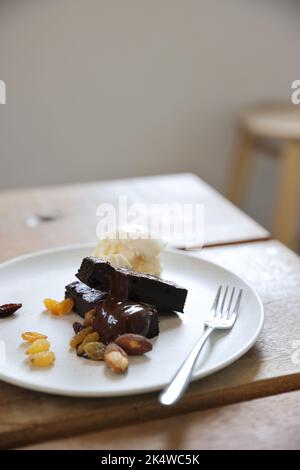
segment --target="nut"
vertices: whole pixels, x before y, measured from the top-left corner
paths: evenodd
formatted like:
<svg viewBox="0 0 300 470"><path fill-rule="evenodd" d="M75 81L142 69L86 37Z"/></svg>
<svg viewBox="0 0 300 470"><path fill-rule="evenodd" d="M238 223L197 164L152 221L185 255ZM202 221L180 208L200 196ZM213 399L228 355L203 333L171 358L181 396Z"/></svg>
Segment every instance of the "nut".
<svg viewBox="0 0 300 470"><path fill-rule="evenodd" d="M32 343L38 339L47 339L47 336L43 334L36 332L23 332L21 336L23 340L29 343Z"/></svg>
<svg viewBox="0 0 300 470"><path fill-rule="evenodd" d="M70 346L75 349L80 343L82 343L86 336L92 332L93 330L91 326L81 329L77 334L76 334L73 336L70 342Z"/></svg>
<svg viewBox="0 0 300 470"><path fill-rule="evenodd" d="M83 346L84 353L87 355L87 358L92 360L99 361L104 360L104 355L105 347L102 343L94 341L95 342L89 342L84 345Z"/></svg>
<svg viewBox="0 0 300 470"><path fill-rule="evenodd" d="M107 367L109 367L113 372L118 373L123 373L127 371L129 363L127 354L121 347L114 343L111 343L106 346L104 353L104 359L106 363Z"/></svg>
<svg viewBox="0 0 300 470"><path fill-rule="evenodd" d="M96 314L96 310L94 309L90 309L92 310L87 311L84 316L84 326L92 326Z"/></svg>
<svg viewBox="0 0 300 470"><path fill-rule="evenodd" d="M141 355L152 350L152 343L145 337L140 335L134 334L124 334L115 339L115 343L119 346L129 355Z"/></svg>
<svg viewBox="0 0 300 470"><path fill-rule="evenodd" d="M22 307L22 304L17 304L11 303L9 304L5 304L0 306L0 318L5 318L10 316L14 314L18 309Z"/></svg>

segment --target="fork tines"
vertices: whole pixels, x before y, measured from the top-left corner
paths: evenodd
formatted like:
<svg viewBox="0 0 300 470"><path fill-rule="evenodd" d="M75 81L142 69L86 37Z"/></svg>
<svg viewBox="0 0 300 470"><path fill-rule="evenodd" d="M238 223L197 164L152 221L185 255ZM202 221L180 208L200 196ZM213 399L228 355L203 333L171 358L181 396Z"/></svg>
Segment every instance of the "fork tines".
<svg viewBox="0 0 300 470"><path fill-rule="evenodd" d="M229 318L233 314L237 314L239 310L240 305L243 292L243 289L239 289L239 291L233 309L232 306L235 295L236 287L231 288L231 292L228 298L228 294L230 290L229 286L224 287L220 285L217 292L214 302L211 309L211 313L215 317L220 317ZM229 298L229 300L226 299Z"/></svg>

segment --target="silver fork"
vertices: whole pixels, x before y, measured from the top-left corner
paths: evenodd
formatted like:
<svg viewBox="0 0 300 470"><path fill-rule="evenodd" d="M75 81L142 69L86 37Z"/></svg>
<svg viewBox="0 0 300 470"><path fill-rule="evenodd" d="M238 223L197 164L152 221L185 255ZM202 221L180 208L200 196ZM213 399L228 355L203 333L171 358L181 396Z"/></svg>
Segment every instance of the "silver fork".
<svg viewBox="0 0 300 470"><path fill-rule="evenodd" d="M204 344L212 332L217 329L224 330L228 330L232 328L236 320L240 305L243 291L244 290L240 289L233 308L232 307L236 289L233 286L228 303L227 299L229 291L229 286L226 287L224 293L222 293L223 289L222 286L219 286L216 296L209 314L204 321L205 330L203 334L197 342L175 375L170 383L161 393L159 397L159 402L164 405L171 405L178 401L182 396L187 388L191 378L194 368L196 362Z"/></svg>

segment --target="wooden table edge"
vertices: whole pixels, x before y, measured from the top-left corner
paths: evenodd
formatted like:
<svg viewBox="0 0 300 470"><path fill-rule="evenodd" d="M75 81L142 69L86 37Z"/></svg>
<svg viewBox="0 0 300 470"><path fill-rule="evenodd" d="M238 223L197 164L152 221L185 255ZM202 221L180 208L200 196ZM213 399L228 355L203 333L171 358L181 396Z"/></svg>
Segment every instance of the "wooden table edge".
<svg viewBox="0 0 300 470"><path fill-rule="evenodd" d="M175 249L183 250L188 251L198 250L212 248L219 248L231 246L236 246L253 243L257 243L269 241L278 241L275 239L270 235L264 237L254 238L245 239L241 240L234 240L226 242L210 243L205 243L203 246L197 245L190 246L186 248L182 247L175 247Z"/></svg>
<svg viewBox="0 0 300 470"><path fill-rule="evenodd" d="M147 394L139 404L135 402L134 397L130 397L131 401L124 410L126 421L121 407L116 406L117 413L106 412L102 409L94 413L89 410L84 419L75 415L73 419L66 419L65 416L48 427L34 422L31 429L13 431L0 435L0 449L15 448L49 440L63 438L108 429L116 428L139 423L155 421L162 418L166 418L218 407L276 395L293 391L300 389L300 373L278 377L275 381L271 378L257 381L249 384L241 385L221 390L209 391L204 395L197 393L197 383L192 384L190 390L177 405L170 407L163 407L157 408L157 393ZM115 403L108 407L107 411L117 404L118 398L114 398ZM131 408L132 412L128 414L128 406Z"/></svg>

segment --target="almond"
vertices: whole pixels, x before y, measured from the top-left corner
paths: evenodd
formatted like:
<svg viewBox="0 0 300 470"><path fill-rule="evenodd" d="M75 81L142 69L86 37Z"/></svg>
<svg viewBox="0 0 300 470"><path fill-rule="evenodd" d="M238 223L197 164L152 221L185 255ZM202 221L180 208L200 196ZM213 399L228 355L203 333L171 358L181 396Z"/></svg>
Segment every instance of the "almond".
<svg viewBox="0 0 300 470"><path fill-rule="evenodd" d="M5 318L10 316L14 314L18 309L22 307L22 304L17 304L11 303L9 304L5 304L0 306L0 318Z"/></svg>
<svg viewBox="0 0 300 470"><path fill-rule="evenodd" d="M145 337L140 335L134 334L124 334L116 338L115 343L119 346L129 355L141 355L152 350L152 343Z"/></svg>
<svg viewBox="0 0 300 470"><path fill-rule="evenodd" d="M107 367L109 367L113 372L118 373L123 373L127 371L129 363L127 354L121 347L114 343L111 343L106 346L104 353L104 359L106 363Z"/></svg>

